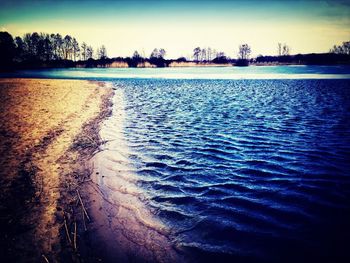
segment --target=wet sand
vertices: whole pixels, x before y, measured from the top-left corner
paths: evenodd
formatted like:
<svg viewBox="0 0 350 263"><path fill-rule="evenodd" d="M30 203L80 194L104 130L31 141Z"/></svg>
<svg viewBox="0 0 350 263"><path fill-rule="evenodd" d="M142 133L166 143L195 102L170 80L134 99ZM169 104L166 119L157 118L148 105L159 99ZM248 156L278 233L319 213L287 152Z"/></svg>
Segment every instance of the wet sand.
<svg viewBox="0 0 350 263"><path fill-rule="evenodd" d="M91 179L86 185L85 189L87 204L93 220L90 225L92 229L88 234L93 237L91 244L101 256L102 262L185 262L179 250L171 240L171 231L146 204L147 200L142 189L137 185L138 177L130 161L132 153L127 144L124 133L125 121L125 112L124 91L116 86L112 102L113 106L111 116L103 120L99 133L104 143L100 146L101 151L95 154L91 160L93 171Z"/></svg>
<svg viewBox="0 0 350 263"><path fill-rule="evenodd" d="M100 140L96 131L101 121L109 114L110 99L113 91L109 88L101 88L104 83L73 80L11 79L0 79L0 109L1 114L0 123L0 181L1 185L0 204L0 258L6 262L50 262L79 261L79 250L84 248L83 240L78 250L78 243L82 238L89 217L84 210L84 200L79 197L85 181L89 181L89 175L90 168L87 161L99 147Z"/></svg>
<svg viewBox="0 0 350 263"><path fill-rule="evenodd" d="M172 244L170 231L145 204L142 190L137 187L137 178L129 161L130 152L127 146L123 131L125 114L123 92L110 83L72 80L14 79L0 79L1 116L0 121L0 139L1 163L0 180L1 185L0 228L0 258L10 262L184 262L177 248Z"/></svg>

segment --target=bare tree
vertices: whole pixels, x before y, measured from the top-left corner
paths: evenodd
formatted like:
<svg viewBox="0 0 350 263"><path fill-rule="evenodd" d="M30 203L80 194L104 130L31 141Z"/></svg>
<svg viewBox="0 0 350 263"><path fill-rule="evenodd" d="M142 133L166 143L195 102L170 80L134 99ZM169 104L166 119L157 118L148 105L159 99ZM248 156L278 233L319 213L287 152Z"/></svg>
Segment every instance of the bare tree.
<svg viewBox="0 0 350 263"><path fill-rule="evenodd" d="M239 51L238 55L239 59L245 60L249 59L249 57L251 53L251 47L247 44L243 44L239 46Z"/></svg>
<svg viewBox="0 0 350 263"><path fill-rule="evenodd" d="M53 43L54 55L55 59L63 59L63 40L61 35L59 34L51 34L51 38Z"/></svg>
<svg viewBox="0 0 350 263"><path fill-rule="evenodd" d="M86 58L88 59L93 58L94 52L92 47L91 46L87 46L86 51Z"/></svg>
<svg viewBox="0 0 350 263"><path fill-rule="evenodd" d="M343 42L342 47L343 45L343 50L345 54L350 55L350 41L346 41L348 42Z"/></svg>
<svg viewBox="0 0 350 263"><path fill-rule="evenodd" d="M200 55L201 51L201 48L200 47L196 47L193 51L193 57L196 62L200 61L199 60Z"/></svg>
<svg viewBox="0 0 350 263"><path fill-rule="evenodd" d="M68 35L66 35L63 40L64 41L63 44L64 55L64 59L72 59L72 37Z"/></svg>
<svg viewBox="0 0 350 263"><path fill-rule="evenodd" d="M208 61L211 61L212 59L212 50L209 46L207 49L207 57Z"/></svg>
<svg viewBox="0 0 350 263"><path fill-rule="evenodd" d="M98 47L96 50L95 55L96 56L92 58L98 59L101 58L99 56L100 52L100 48Z"/></svg>
<svg viewBox="0 0 350 263"><path fill-rule="evenodd" d="M206 60L206 56L207 52L205 48L204 47L201 51L201 61L205 61Z"/></svg>
<svg viewBox="0 0 350 263"><path fill-rule="evenodd" d="M290 53L290 47L286 44L278 43L278 56L288 56Z"/></svg>
<svg viewBox="0 0 350 263"><path fill-rule="evenodd" d="M79 54L80 50L78 41L74 38L73 38L72 42L73 54L73 58L75 62L77 58L78 56L79 58Z"/></svg>
<svg viewBox="0 0 350 263"><path fill-rule="evenodd" d="M26 52L29 57L32 57L36 55L36 53L32 39L32 34L28 33L27 33L23 36L23 40Z"/></svg>
<svg viewBox="0 0 350 263"><path fill-rule="evenodd" d="M216 52L216 58L226 57L225 53L223 52Z"/></svg>
<svg viewBox="0 0 350 263"><path fill-rule="evenodd" d="M290 49L288 45L284 44L282 50L282 55L284 56L288 56L290 52Z"/></svg>
<svg viewBox="0 0 350 263"><path fill-rule="evenodd" d="M41 39L43 50L43 56L46 61L53 59L53 44L52 42L49 34L41 34Z"/></svg>
<svg viewBox="0 0 350 263"><path fill-rule="evenodd" d="M215 58L217 57L217 50L215 49L213 49L212 53L212 57Z"/></svg>
<svg viewBox="0 0 350 263"><path fill-rule="evenodd" d="M164 58L166 54L166 53L165 49L161 48L159 50L159 55L158 53L159 57L160 58Z"/></svg>
<svg viewBox="0 0 350 263"><path fill-rule="evenodd" d="M107 51L105 46L103 44L99 49L98 54L98 58L101 59L106 59L107 57Z"/></svg>
<svg viewBox="0 0 350 263"><path fill-rule="evenodd" d="M132 59L136 60L140 59L141 56L140 55L138 51L134 51L132 58Z"/></svg>
<svg viewBox="0 0 350 263"><path fill-rule="evenodd" d="M278 43L278 56L282 56L282 44L280 43Z"/></svg>
<svg viewBox="0 0 350 263"><path fill-rule="evenodd" d="M330 49L330 53L341 54L345 54L350 55L350 41L346 41L348 42L343 42L342 45L336 46L338 45L334 45L332 49Z"/></svg>
<svg viewBox="0 0 350 263"><path fill-rule="evenodd" d="M150 56L150 58L157 59L164 59L164 58L166 54L166 53L165 49L161 48L159 49L155 48L152 52Z"/></svg>
<svg viewBox="0 0 350 263"><path fill-rule="evenodd" d="M152 52L150 56L150 58L158 58L159 54L159 52L157 48L155 48Z"/></svg>
<svg viewBox="0 0 350 263"><path fill-rule="evenodd" d="M87 45L84 41L81 46L81 50L82 60L85 60L83 61L87 60Z"/></svg>

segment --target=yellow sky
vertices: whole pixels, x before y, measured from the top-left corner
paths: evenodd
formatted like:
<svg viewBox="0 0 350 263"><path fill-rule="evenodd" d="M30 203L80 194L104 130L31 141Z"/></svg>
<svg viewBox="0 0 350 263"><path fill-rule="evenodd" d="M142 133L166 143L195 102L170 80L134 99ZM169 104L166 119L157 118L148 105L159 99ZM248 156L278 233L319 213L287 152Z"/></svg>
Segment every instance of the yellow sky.
<svg viewBox="0 0 350 263"><path fill-rule="evenodd" d="M7 19L0 19L0 28L5 29L15 36L30 32L39 32L69 34L77 38L80 43L84 41L96 48L103 44L107 47L108 55L112 57L119 56L129 56L136 50L148 56L154 48L165 48L167 52L167 58L176 58L180 56L190 56L195 47L210 47L219 51L223 51L230 57L237 57L238 44L247 43L252 47L252 55L256 56L260 54L273 55L277 54L277 42L286 43L290 46L292 54L313 52L317 53L326 52L334 45L350 40L350 17L339 8L328 13L329 5L323 5L323 9L313 11L311 3L307 1L307 6L310 10L303 11L303 6L296 6L294 11L289 11L284 5L278 6L274 5L266 11L248 6L241 11L237 11L237 4L232 6L232 10L225 12L211 9L205 10L201 13L185 12L181 1L178 7L181 12L167 6L145 12L135 12L133 8L106 13L89 12L77 13L67 11L65 15L55 14L44 16L47 12L37 10L30 16L8 15Z"/></svg>

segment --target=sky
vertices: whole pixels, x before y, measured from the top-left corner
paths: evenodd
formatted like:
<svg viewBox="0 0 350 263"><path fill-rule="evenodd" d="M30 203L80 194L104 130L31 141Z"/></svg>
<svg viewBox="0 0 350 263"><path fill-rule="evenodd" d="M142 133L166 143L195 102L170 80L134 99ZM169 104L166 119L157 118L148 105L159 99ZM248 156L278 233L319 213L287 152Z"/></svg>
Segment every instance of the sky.
<svg viewBox="0 0 350 263"><path fill-rule="evenodd" d="M327 52L334 45L350 40L350 0L321 1L317 0L291 1L239 1L219 0L215 1L203 0L175 0L164 1L158 0L144 1L138 0L96 1L92 0L84 1L46 1L0 0L0 30L9 32L14 36L22 36L28 32L60 33L64 36L68 34L75 37L80 43L84 41L96 48L104 44L109 57L131 56L136 49L144 56L149 56L153 48L164 48L167 52L166 58L176 58L181 56L190 57L195 47L210 47L218 51L222 51L232 58L237 57L238 46L243 43L248 43L251 47L253 57L260 54L267 55L277 55L277 43L286 43L290 48L291 54L306 53L318 53Z"/></svg>

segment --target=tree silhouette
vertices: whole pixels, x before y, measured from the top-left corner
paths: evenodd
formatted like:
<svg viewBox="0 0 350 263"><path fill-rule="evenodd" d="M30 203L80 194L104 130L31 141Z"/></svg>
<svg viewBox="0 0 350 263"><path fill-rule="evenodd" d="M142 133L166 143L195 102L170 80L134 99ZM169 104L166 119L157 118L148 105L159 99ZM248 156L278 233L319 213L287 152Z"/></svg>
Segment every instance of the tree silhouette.
<svg viewBox="0 0 350 263"><path fill-rule="evenodd" d="M72 41L73 55L73 59L75 62L78 56L79 58L79 54L80 50L78 41L77 41L74 37Z"/></svg>
<svg viewBox="0 0 350 263"><path fill-rule="evenodd" d="M199 62L199 58L201 53L201 49L200 47L196 47L193 51L193 57L196 62Z"/></svg>
<svg viewBox="0 0 350 263"><path fill-rule="evenodd" d="M159 50L158 56L159 58L163 58L164 60L164 58L166 54L166 53L165 49L161 48Z"/></svg>
<svg viewBox="0 0 350 263"><path fill-rule="evenodd" d="M66 35L63 40L64 59L72 59L72 40L71 36L67 35Z"/></svg>
<svg viewBox="0 0 350 263"><path fill-rule="evenodd" d="M83 42L81 47L75 37L67 35L63 38L59 33L54 33L50 34L33 32L34 33L27 33L21 37L17 36L15 39L7 32L0 32L0 60L1 68L11 67L11 65L22 68L31 67L38 67L73 66L79 64L80 66L93 67L115 61L127 62L129 66L136 67L141 62L147 61L158 67L167 67L172 61L185 62L187 59L182 57L176 60L169 59L165 61L166 51L162 48L155 48L150 55L149 59L142 57L136 50L131 58L119 58L108 59L106 47L103 45L94 53L93 47ZM277 50L279 56L259 56L254 60L259 63L272 62L322 64L349 64L350 48L350 40L338 46L336 45L326 54L306 54L290 55L290 47L286 44L278 43ZM193 51L193 59L197 62L202 61L206 62L211 61L215 63L224 63L235 62L236 65L244 66L248 65L251 52L251 47L247 44L239 45L238 60L232 60L223 53L209 47L205 48L196 47ZM104 61L102 64L91 59L96 58ZM74 63L81 58L85 63L81 61Z"/></svg>
<svg viewBox="0 0 350 263"><path fill-rule="evenodd" d="M164 57L166 55L166 51L162 48L159 49L155 48L152 52L150 56L150 63L156 65L158 67L165 67L166 65Z"/></svg>
<svg viewBox="0 0 350 263"><path fill-rule="evenodd" d="M17 36L14 40L8 32L1 32L2 41L1 52L2 56L1 61L3 65L7 64L9 68L9 60L19 66L24 67L51 66L59 65L60 66L73 66L72 61L76 61L81 58L85 61L94 57L94 52L92 47L87 45L84 41L80 48L77 39L67 34L64 38L59 34L36 33L38 32L24 34L22 37ZM106 48L103 44L99 49L99 52L96 53L96 57L100 59L107 59L107 52ZM5 43L12 43L12 48L8 49L9 45ZM54 61L62 61L56 64ZM94 66L91 62L88 66ZM41 62L50 62L45 64Z"/></svg>
<svg viewBox="0 0 350 263"><path fill-rule="evenodd" d="M212 59L212 50L209 46L207 49L207 57L208 61L211 61Z"/></svg>
<svg viewBox="0 0 350 263"><path fill-rule="evenodd" d="M81 54L82 58L84 61L87 60L87 45L84 41L81 46Z"/></svg>
<svg viewBox="0 0 350 263"><path fill-rule="evenodd" d="M137 52L139 51L134 51L132 58L132 59L137 60L139 60L141 57L139 53Z"/></svg>
<svg viewBox="0 0 350 263"><path fill-rule="evenodd" d="M204 47L201 51L201 61L206 61L207 60L206 55L207 55L207 51Z"/></svg>
<svg viewBox="0 0 350 263"><path fill-rule="evenodd" d="M238 55L239 59L244 60L250 59L249 58L249 57L251 53L251 49L249 45L247 44L243 44L239 46L239 51Z"/></svg>
<svg viewBox="0 0 350 263"><path fill-rule="evenodd" d="M5 68L11 66L15 55L15 45L14 41L12 37L9 33L5 32L0 32L0 66L1 68Z"/></svg>
<svg viewBox="0 0 350 263"><path fill-rule="evenodd" d="M128 63L129 66L132 67L137 67L139 63L144 61L143 57L140 55L138 51L134 51L133 55L132 55L131 59Z"/></svg>
<svg viewBox="0 0 350 263"><path fill-rule="evenodd" d="M64 48L63 46L64 42L61 35L60 34L56 34L54 37L54 39L56 47L56 55L57 59L63 59L64 57Z"/></svg>
<svg viewBox="0 0 350 263"><path fill-rule="evenodd" d="M283 46L282 53L283 56L288 56L290 52L290 50L289 45L288 47L285 43Z"/></svg>
<svg viewBox="0 0 350 263"><path fill-rule="evenodd" d="M49 34L41 34L43 44L44 56L45 61L49 61L53 59L53 55L52 57L53 52L53 48L51 39Z"/></svg>
<svg viewBox="0 0 350 263"><path fill-rule="evenodd" d="M94 54L94 52L92 46L87 46L86 53L86 58L88 59L92 59Z"/></svg>
<svg viewBox="0 0 350 263"><path fill-rule="evenodd" d="M282 44L280 43L278 43L278 56L282 56Z"/></svg>
<svg viewBox="0 0 350 263"><path fill-rule="evenodd" d="M175 60L178 62L185 62L188 60L184 57L179 57L179 58Z"/></svg>
<svg viewBox="0 0 350 263"><path fill-rule="evenodd" d="M158 56L159 52L157 48L155 48L152 52L150 56L150 59L158 58Z"/></svg>
<svg viewBox="0 0 350 263"><path fill-rule="evenodd" d="M16 52L16 61L20 62L24 60L25 59L25 55L26 51L25 45L22 39L23 38L17 37L15 38Z"/></svg>
<svg viewBox="0 0 350 263"><path fill-rule="evenodd" d="M278 55L279 56L288 56L290 53L290 47L286 44L278 43L278 49L277 47Z"/></svg>
<svg viewBox="0 0 350 263"><path fill-rule="evenodd" d="M343 42L342 45L336 46L338 45L334 45L332 49L331 48L330 53L339 54L341 54L350 55L350 41L346 41L348 42Z"/></svg>
<svg viewBox="0 0 350 263"><path fill-rule="evenodd" d="M101 47L97 49L97 55L98 59L106 59L107 57L107 51L105 46L103 44Z"/></svg>
<svg viewBox="0 0 350 263"><path fill-rule="evenodd" d="M216 56L213 60L214 63L221 64L225 64L229 62L227 57L224 52L218 52L217 51Z"/></svg>

